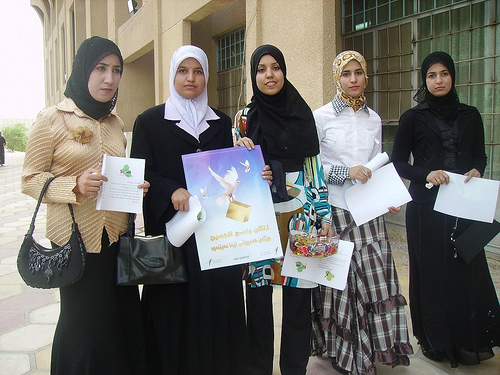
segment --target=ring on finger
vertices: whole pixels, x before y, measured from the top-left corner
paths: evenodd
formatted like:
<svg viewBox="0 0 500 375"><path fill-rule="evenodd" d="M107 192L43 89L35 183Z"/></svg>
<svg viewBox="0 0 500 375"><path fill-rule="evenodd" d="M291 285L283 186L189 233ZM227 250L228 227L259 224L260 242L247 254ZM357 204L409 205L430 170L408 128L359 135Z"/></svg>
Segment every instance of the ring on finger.
<svg viewBox="0 0 500 375"><path fill-rule="evenodd" d="M362 172L365 176L368 176L368 174L367 170L363 169Z"/></svg>

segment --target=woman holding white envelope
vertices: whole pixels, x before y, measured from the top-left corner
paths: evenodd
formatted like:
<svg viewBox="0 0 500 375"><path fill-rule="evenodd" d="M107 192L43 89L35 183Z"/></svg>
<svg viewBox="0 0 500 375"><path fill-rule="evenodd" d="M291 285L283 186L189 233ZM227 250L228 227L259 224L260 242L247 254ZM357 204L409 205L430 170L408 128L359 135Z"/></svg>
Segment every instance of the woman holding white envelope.
<svg viewBox="0 0 500 375"><path fill-rule="evenodd" d="M317 326L314 332L313 349L318 355L326 351L332 362L333 368L342 373L359 374L375 374L375 364L381 363L393 366L409 364L408 355L413 353L409 340L405 311L406 300L402 294L386 231L384 218L380 216L360 226L354 226L344 239L355 243L346 288L341 290L320 286L315 301ZM344 197L346 190L353 186L355 179L366 184L373 174L365 165L381 152L381 120L378 114L368 107L364 93L368 82L366 61L362 55L355 51L344 51L336 57L333 64L333 70L337 93L333 100L314 112L332 211L333 226L337 233L348 231L353 218L349 211ZM391 213L397 213L401 208L390 207Z"/></svg>
<svg viewBox="0 0 500 375"><path fill-rule="evenodd" d="M406 224L410 265L410 304L413 332L421 347L423 354L431 360L440 361L446 356L453 368L459 364L472 365L479 364L481 360L493 357L492 347L500 344L500 310L497 296L492 282L484 252L480 253L468 265L457 253L450 240L452 236L457 237L471 223L433 210L439 185L449 183L447 171L467 176L465 183L473 177L482 177L486 164L483 123L477 108L460 103L455 86L455 69L453 59L445 52L433 52L424 59L421 69L422 85L414 97L419 104L402 115L397 131L392 156L393 163L401 177L411 180L409 190L414 200L407 205ZM414 160L412 164L408 162L411 153Z"/></svg>

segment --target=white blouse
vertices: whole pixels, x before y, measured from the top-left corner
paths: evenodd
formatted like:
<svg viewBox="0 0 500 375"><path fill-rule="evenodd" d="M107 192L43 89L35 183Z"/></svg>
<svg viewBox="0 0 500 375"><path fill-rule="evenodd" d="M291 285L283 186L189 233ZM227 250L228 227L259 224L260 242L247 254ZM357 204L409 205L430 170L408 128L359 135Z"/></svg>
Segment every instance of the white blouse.
<svg viewBox="0 0 500 375"><path fill-rule="evenodd" d="M345 198L345 191L353 186L353 182L347 178L344 183L339 185L331 183L331 175L339 169L343 169L365 164L382 150L381 134L382 128L380 116L369 107L362 108L356 112L350 107L345 107L336 115L331 101L313 112L316 123L320 145L320 151L324 168L325 178L328 182L329 196L329 201L331 205L342 208L347 209Z"/></svg>

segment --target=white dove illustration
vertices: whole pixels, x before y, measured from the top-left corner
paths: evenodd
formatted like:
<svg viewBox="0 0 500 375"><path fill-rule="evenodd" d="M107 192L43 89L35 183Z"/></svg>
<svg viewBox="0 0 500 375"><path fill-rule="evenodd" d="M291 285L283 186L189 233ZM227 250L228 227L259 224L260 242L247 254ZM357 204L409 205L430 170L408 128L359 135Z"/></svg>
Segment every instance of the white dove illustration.
<svg viewBox="0 0 500 375"><path fill-rule="evenodd" d="M227 171L223 178L213 171L209 166L208 168L211 174L221 185L225 190L216 200L216 202L220 207L226 203L233 201L235 197L234 193L237 187L241 183L238 180L238 174L234 166L231 166L231 169Z"/></svg>
<svg viewBox="0 0 500 375"><path fill-rule="evenodd" d="M205 199L207 198L206 191L206 186L203 190L203 188L200 188L200 192L201 192L203 198Z"/></svg>
<svg viewBox="0 0 500 375"><path fill-rule="evenodd" d="M250 170L250 164L248 160L245 160L244 164L243 162L240 162L241 165L245 166L245 173L248 173Z"/></svg>

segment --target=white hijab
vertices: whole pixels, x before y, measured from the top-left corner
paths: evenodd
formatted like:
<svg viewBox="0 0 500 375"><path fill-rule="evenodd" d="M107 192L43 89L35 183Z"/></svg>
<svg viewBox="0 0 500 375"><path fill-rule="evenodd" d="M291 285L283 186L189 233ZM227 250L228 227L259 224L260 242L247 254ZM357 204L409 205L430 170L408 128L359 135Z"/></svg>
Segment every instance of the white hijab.
<svg viewBox="0 0 500 375"><path fill-rule="evenodd" d="M169 77L169 84L171 96L166 102L165 111L165 119L174 120L181 120L177 125L198 139L200 134L210 126L206 121L219 118L208 105L208 101L207 86L209 75L208 59L204 51L198 47L190 45L180 46L173 54L171 61ZM203 91L199 96L192 99L187 99L181 96L175 89L174 82L178 67L186 58L194 58L201 64L205 78L205 86Z"/></svg>

